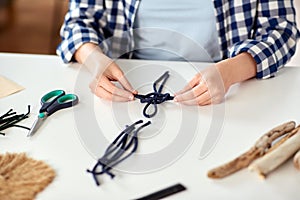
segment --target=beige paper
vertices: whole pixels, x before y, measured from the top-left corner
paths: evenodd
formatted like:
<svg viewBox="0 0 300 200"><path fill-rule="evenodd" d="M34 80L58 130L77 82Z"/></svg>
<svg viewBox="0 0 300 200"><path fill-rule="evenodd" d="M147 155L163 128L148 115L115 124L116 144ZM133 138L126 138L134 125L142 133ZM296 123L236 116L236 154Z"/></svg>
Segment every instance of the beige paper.
<svg viewBox="0 0 300 200"><path fill-rule="evenodd" d="M25 89L25 88L10 80L0 75L0 98L2 98L10 95L20 91L24 89Z"/></svg>

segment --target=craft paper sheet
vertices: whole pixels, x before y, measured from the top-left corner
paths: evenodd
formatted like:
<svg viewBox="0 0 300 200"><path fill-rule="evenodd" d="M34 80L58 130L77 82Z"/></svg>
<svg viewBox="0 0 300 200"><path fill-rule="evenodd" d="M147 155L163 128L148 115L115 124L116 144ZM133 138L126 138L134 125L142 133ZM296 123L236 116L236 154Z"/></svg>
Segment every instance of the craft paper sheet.
<svg viewBox="0 0 300 200"><path fill-rule="evenodd" d="M25 89L25 88L18 84L0 75L0 98L2 98L18 92L24 89Z"/></svg>

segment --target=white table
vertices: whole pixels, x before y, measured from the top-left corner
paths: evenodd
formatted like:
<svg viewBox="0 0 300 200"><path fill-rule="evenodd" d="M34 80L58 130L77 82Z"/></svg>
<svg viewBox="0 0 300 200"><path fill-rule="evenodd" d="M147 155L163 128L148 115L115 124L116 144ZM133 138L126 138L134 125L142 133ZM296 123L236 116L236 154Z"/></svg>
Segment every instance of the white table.
<svg viewBox="0 0 300 200"><path fill-rule="evenodd" d="M92 168L97 157L93 151L104 150L106 146L90 146L86 140L81 126L90 121L88 116L80 117L81 112L88 108L93 108L92 118L96 121L107 141L111 141L125 125L119 116L118 109L127 109L131 118L135 119L141 116L141 110L143 106L136 101L126 104L110 103L93 97L84 81L78 78L86 72L80 70L80 65L64 66L58 57L54 56L36 55L6 54L2 53L0 57L0 73L27 88L13 95L0 99L0 112L3 113L12 108L21 113L26 113L28 103L32 106L33 110L30 118L20 124L30 127L35 118L39 108L39 101L42 95L54 89L64 89L68 92L75 92L79 95L80 103L72 109L57 112L47 120L33 138L26 138L26 130L15 128L6 130L7 135L0 138L0 152L25 152L31 157L39 160L43 160L55 169L57 175L53 182L42 192L37 197L42 200L63 199L131 199L137 198L179 182L187 187L187 191L168 197L173 199L299 199L300 173L293 166L291 160L269 175L265 181L260 180L257 175L245 169L233 175L221 180L210 180L206 175L208 170L237 156L250 148L259 137L273 127L289 120L294 120L298 123L300 119L299 105L300 99L300 68L294 67L287 67L280 71L276 78L261 81L253 79L230 89L225 102L217 106L193 107L186 107L169 102L157 107L164 115L157 118L165 117L162 130L158 134L145 139L140 142L138 152L154 153L169 148L168 144L175 140L178 134L179 123L167 124L177 120L176 116L181 113L198 117L198 125L191 119L191 130L197 130L190 141L181 141L187 145L180 157L173 162L160 166L159 162L163 162L167 159L163 153L156 157L158 165L147 168L148 173L142 170L143 163L139 163L139 157L133 159L135 163L128 161L124 167L129 170L115 170L116 176L112 181L107 175L99 176L101 187L96 187L91 175L85 172L87 168ZM169 67L188 80L194 72L190 65L186 63L119 60L119 64L127 73L131 69L138 66L156 66L160 64ZM208 149L203 147L208 134L214 134ZM86 134L97 131L87 127ZM158 119L152 127L159 126ZM205 66L205 64L197 63L196 66ZM141 79L150 75L146 72ZM138 173L134 173L131 169L136 169ZM185 124L187 119L181 119Z"/></svg>

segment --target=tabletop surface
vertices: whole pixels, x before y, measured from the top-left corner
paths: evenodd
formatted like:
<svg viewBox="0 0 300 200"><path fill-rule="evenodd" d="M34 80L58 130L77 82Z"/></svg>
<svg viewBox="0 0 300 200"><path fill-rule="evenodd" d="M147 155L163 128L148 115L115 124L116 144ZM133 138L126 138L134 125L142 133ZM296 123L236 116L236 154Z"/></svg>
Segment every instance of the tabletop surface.
<svg viewBox="0 0 300 200"><path fill-rule="evenodd" d="M230 160L248 150L262 134L282 123L293 120L298 124L300 114L298 106L300 101L300 67L286 67L279 72L276 77L266 80L253 79L233 86L228 93L224 102L218 105L201 107L185 106L172 102L167 102L158 106L159 114L151 120L152 126L141 131L142 137L140 141L137 154L112 171L117 175L112 179L105 175L99 177L101 186L97 188L90 174L86 173L86 169L92 168L107 146L125 126L139 119L148 120L142 116L143 105L136 101L125 103L109 102L95 97L90 91L88 84L92 77L84 68L76 63L65 67L57 56L14 54L0 53L0 74L24 86L25 90L0 99L0 112L3 113L12 108L20 113L25 113L29 104L32 108L31 116L20 124L30 127L37 116L40 105L40 98L46 93L55 89L63 89L68 93L78 94L80 102L77 106L52 114L33 137L28 139L26 130L15 128L6 129L6 137L0 137L0 152L26 152L28 156L46 162L57 172L53 182L36 197L42 200L65 199L134 199L177 183L183 184L188 190L169 197L168 199L278 199L299 199L300 173L293 167L292 160L289 160L268 176L266 180L261 180L256 174L245 169L221 180L210 180L206 175L208 170ZM151 89L151 81L166 70L170 70L170 78L165 89L172 93L181 88L200 69L208 65L204 63L194 63L129 60L117 60L134 87L144 93Z"/></svg>

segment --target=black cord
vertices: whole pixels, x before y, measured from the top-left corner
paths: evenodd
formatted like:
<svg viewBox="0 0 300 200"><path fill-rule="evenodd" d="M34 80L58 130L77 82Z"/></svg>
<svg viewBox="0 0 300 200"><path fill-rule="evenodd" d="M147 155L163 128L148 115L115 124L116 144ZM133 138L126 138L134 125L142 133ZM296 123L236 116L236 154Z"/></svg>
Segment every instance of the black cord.
<svg viewBox="0 0 300 200"><path fill-rule="evenodd" d="M97 160L97 162L93 168L92 170L87 169L87 172L92 174L95 182L98 187L100 184L98 179L97 178L98 175L106 174L110 176L112 179L115 176L110 170L115 166L126 159L130 156L135 152L136 152L138 145L138 132L143 128L152 123L149 121L139 127L139 128L135 129L135 126L143 122L144 121L140 120L131 125L126 127L116 138L107 148L103 156ZM97 171L98 167L101 167L101 171Z"/></svg>
<svg viewBox="0 0 300 200"><path fill-rule="evenodd" d="M168 93L162 93L163 88L166 82L169 77L169 72L167 71L153 83L153 88L154 92L143 95L137 94L136 93L135 98L140 99L140 102L143 103L147 103L143 110L143 114L145 117L150 118L156 115L157 111L157 105L169 100L173 100L175 98ZM154 109L154 111L148 115L147 110L150 105L153 105ZM157 91L156 85L160 83L158 82L161 82L162 80L162 82L158 90Z"/></svg>
<svg viewBox="0 0 300 200"><path fill-rule="evenodd" d="M12 127L16 127L25 129L30 130L30 128L24 126L18 125L16 124L19 122L29 117L30 111L30 105L28 105L28 109L27 113L23 114L21 114L17 115L16 112L11 112L14 110L12 109L11 109L7 112L1 116L0 117L0 131L2 131ZM6 134L1 132L0 133L0 134L4 136Z"/></svg>

